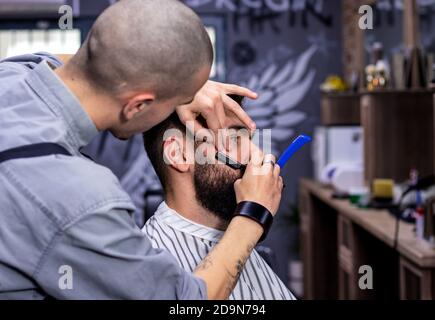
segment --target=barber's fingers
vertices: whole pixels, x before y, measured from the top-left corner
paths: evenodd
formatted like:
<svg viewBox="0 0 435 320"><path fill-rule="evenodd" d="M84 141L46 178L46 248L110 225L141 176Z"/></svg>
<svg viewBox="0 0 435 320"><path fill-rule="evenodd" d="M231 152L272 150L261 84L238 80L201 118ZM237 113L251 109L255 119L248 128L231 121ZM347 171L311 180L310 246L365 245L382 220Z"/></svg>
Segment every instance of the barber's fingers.
<svg viewBox="0 0 435 320"><path fill-rule="evenodd" d="M185 113L186 109L178 109L177 112L181 121L185 124L186 130L191 137L195 137L195 141L203 141L214 142L214 136L213 132L204 126L195 116L190 114L188 111Z"/></svg>
<svg viewBox="0 0 435 320"><path fill-rule="evenodd" d="M224 107L224 103L220 94L215 92L213 96L203 99L207 102L205 106L202 114L205 119L207 123L207 126L217 134L219 129L226 128L226 116Z"/></svg>
<svg viewBox="0 0 435 320"><path fill-rule="evenodd" d="M194 99L190 104L178 106L176 110L181 121L185 124L189 121L194 120L200 115L205 119L208 128L216 132L221 128L226 128L226 119L223 100L222 102L222 90L218 87L209 81L197 92Z"/></svg>
<svg viewBox="0 0 435 320"><path fill-rule="evenodd" d="M218 83L216 83L220 86L225 90L227 94L233 94L246 97L253 99L256 99L258 96L258 94L247 88L239 86L234 84Z"/></svg>
<svg viewBox="0 0 435 320"><path fill-rule="evenodd" d="M257 169L262 167L264 159L264 154L261 149L252 144L251 146L251 150L250 159L248 163L248 167L247 168L248 170L252 168L257 168Z"/></svg>
<svg viewBox="0 0 435 320"><path fill-rule="evenodd" d="M278 178L278 186L281 191L282 191L285 186L283 180L283 179L280 175Z"/></svg>
<svg viewBox="0 0 435 320"><path fill-rule="evenodd" d="M210 92L210 96L206 96L197 94L196 98L196 102L201 104L200 112L207 124L207 127L212 130L216 133L221 128L225 127L225 115L222 102L217 93L213 92L213 96Z"/></svg>
<svg viewBox="0 0 435 320"><path fill-rule="evenodd" d="M214 134L216 139L215 144L218 150L224 150L228 151L225 144L225 134L219 134L219 130L226 127L226 117L224 108L224 104L220 96L217 96L211 100L211 104L209 110L210 111L205 117L206 122L208 127L212 130Z"/></svg>
<svg viewBox="0 0 435 320"><path fill-rule="evenodd" d="M274 170L276 158L275 157L273 154L266 154L264 157L263 161L262 168L266 170L266 172L273 172Z"/></svg>
<svg viewBox="0 0 435 320"><path fill-rule="evenodd" d="M280 175L281 169L279 165L277 164L275 164L273 172L273 174L275 177L279 177Z"/></svg>
<svg viewBox="0 0 435 320"><path fill-rule="evenodd" d="M224 105L225 113L227 117L227 121L229 121L232 125L244 127L248 129L252 132L256 130L256 124L249 116L243 108L238 103L228 96L229 95L223 94L222 99Z"/></svg>

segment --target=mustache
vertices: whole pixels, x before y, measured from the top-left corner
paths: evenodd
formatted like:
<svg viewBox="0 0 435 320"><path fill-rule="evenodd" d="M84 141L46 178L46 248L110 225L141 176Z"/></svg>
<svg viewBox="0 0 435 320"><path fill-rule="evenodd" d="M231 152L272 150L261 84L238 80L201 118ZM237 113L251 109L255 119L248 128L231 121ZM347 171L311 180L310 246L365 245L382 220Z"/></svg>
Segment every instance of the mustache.
<svg viewBox="0 0 435 320"><path fill-rule="evenodd" d="M215 159L220 161L229 167L235 170L240 170L243 174L246 169L247 165L245 165L231 158L223 153L219 151L217 151L215 157Z"/></svg>

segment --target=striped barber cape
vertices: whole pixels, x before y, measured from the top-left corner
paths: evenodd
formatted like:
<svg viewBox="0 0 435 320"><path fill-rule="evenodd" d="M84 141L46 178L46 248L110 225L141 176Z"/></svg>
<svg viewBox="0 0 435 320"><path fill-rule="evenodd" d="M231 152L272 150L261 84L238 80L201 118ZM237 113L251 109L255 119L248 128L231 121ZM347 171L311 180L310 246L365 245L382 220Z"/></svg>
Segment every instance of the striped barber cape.
<svg viewBox="0 0 435 320"><path fill-rule="evenodd" d="M192 272L223 236L224 232L201 225L185 218L170 208L163 202L158 208L153 217L148 220L142 230L151 239L153 247L168 250L176 259L182 268L190 272ZM273 271L254 249L243 270L236 286L229 298L231 300L295 300L295 298Z"/></svg>

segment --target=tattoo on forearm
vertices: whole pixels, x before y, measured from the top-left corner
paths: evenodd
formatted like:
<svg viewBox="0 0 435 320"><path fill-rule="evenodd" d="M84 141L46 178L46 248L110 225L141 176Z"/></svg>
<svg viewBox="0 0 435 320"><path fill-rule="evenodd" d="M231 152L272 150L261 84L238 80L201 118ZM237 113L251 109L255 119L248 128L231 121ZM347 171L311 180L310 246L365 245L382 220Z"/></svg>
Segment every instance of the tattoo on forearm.
<svg viewBox="0 0 435 320"><path fill-rule="evenodd" d="M245 251L237 260L233 266L228 266L227 264L223 263L228 281L224 285L224 287L220 287L224 294L228 299L235 287L244 268L246 262L250 256L253 250L257 244L257 241L253 241L245 247ZM214 257L213 253L225 249L221 249L221 245L219 242L208 255L199 263L195 271L205 271L208 269L215 267ZM231 223L227 230L227 233L232 231L233 233ZM220 263L217 264L220 265Z"/></svg>
<svg viewBox="0 0 435 320"><path fill-rule="evenodd" d="M246 254L239 259L238 259L235 266L236 272L235 274L232 274L228 269L227 272L230 278L229 282L227 284L226 292L228 297L230 295L236 285L243 270L245 264L253 250L255 248L256 242L254 242L247 246Z"/></svg>
<svg viewBox="0 0 435 320"><path fill-rule="evenodd" d="M213 265L212 259L208 256L206 256L200 263L197 267L196 270L205 270L209 268Z"/></svg>

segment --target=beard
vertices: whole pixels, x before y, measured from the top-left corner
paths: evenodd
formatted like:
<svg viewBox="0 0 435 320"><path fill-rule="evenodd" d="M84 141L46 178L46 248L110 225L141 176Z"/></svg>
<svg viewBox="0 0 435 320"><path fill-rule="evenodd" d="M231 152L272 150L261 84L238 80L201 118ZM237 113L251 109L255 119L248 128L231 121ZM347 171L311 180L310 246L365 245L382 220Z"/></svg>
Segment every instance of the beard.
<svg viewBox="0 0 435 320"><path fill-rule="evenodd" d="M213 214L227 222L230 221L234 214L237 205L234 187L234 182L242 177L240 170L234 170L223 165L209 164L200 165L196 164L194 171L194 186L196 195L196 199L201 206L209 211Z"/></svg>

